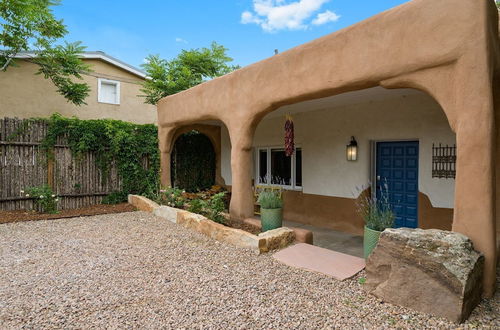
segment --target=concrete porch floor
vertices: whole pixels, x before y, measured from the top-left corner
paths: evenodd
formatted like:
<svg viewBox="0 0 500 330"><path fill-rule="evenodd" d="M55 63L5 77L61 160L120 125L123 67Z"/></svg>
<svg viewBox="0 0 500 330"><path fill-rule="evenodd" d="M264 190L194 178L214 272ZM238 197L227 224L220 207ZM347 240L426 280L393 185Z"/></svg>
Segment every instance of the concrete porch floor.
<svg viewBox="0 0 500 330"><path fill-rule="evenodd" d="M314 245L346 254L363 258L363 237L354 235L348 233L336 231L331 229L322 228L304 224L283 220L283 226L301 228L309 230L313 232L313 241Z"/></svg>

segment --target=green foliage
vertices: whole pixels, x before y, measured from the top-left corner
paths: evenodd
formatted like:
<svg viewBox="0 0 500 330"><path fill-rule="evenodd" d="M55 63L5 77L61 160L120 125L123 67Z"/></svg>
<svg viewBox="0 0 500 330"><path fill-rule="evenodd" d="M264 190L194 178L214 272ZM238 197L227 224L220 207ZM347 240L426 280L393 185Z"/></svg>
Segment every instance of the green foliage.
<svg viewBox="0 0 500 330"><path fill-rule="evenodd" d="M59 200L52 190L48 185L42 185L44 186L31 187L21 191L22 194L25 194L25 196L33 199L36 209L44 213L49 213L53 214L57 213L57 203Z"/></svg>
<svg viewBox="0 0 500 330"><path fill-rule="evenodd" d="M212 143L208 137L196 131L191 131L180 136L175 142L172 154L171 170L171 181L174 186L184 189L189 192L196 192L210 188L215 183L216 157Z"/></svg>
<svg viewBox="0 0 500 330"><path fill-rule="evenodd" d="M225 203L224 199L225 195L225 192L221 192L212 196L210 200L207 203L205 216L206 216L210 219L218 223L222 223L223 225L226 221L226 218L224 217L222 213L224 212L225 208Z"/></svg>
<svg viewBox="0 0 500 330"><path fill-rule="evenodd" d="M395 218L395 214L392 210L392 206L389 201L389 192L387 183L380 186L380 198L376 198L375 196L367 196L364 192L357 200L357 211L363 218L367 227L373 230L380 231L393 227Z"/></svg>
<svg viewBox="0 0 500 330"><path fill-rule="evenodd" d="M282 208L283 204L283 202L278 193L274 191L263 191L259 194L258 198L258 202L261 208L266 209L273 209Z"/></svg>
<svg viewBox="0 0 500 330"><path fill-rule="evenodd" d="M200 199L194 199L189 202L188 211L194 213L201 214L206 206L206 204L204 200Z"/></svg>
<svg viewBox="0 0 500 330"><path fill-rule="evenodd" d="M102 203L103 204L117 204L126 202L128 198L128 195L125 193L121 191L115 191L108 195L103 198Z"/></svg>
<svg viewBox="0 0 500 330"><path fill-rule="evenodd" d="M5 71L10 66L15 65L14 56L20 52L34 50L35 54L29 61L36 64L40 67L38 73L51 80L57 88L58 92L75 105L81 105L89 94L90 88L86 83L74 83L71 78L82 79L80 73L90 71L90 67L83 63L77 55L85 49L78 43L66 43L62 45L54 46L55 43L66 35L68 31L62 21L55 18L50 7L58 5L61 0L0 0L0 70Z"/></svg>
<svg viewBox="0 0 500 330"><path fill-rule="evenodd" d="M78 43L67 43L63 46L60 45L50 48L38 53L36 58L33 58L31 61L40 67L37 74L43 75L45 79L50 79L57 88L58 93L65 97L69 101L76 105L86 104L84 101L90 92L89 84L73 82L71 78L83 79L80 73L91 71L89 66L80 59L78 54L83 52L85 48Z"/></svg>
<svg viewBox="0 0 500 330"><path fill-rule="evenodd" d="M205 200L198 198L194 199L189 202L188 211L194 213L200 214L205 216L210 219L218 223L224 224L226 222L226 218L224 217L223 213L226 209L225 200L226 192L222 192L214 195L209 198L211 199Z"/></svg>
<svg viewBox="0 0 500 330"><path fill-rule="evenodd" d="M227 74L234 70L239 68L239 66L228 65L233 59L226 55L227 49L223 46L213 42L209 48L182 50L180 54L175 58L169 61L161 58L157 55L149 55L146 59L147 63L142 65L142 67L150 78L145 81L141 90L144 94L145 102L154 105L162 98L190 88L210 79Z"/></svg>
<svg viewBox="0 0 500 330"><path fill-rule="evenodd" d="M183 208L185 203L186 203L186 200L183 195L183 190L173 187L169 187L169 188L159 191L163 194L161 200L169 206L177 208Z"/></svg>
<svg viewBox="0 0 500 330"><path fill-rule="evenodd" d="M496 1L496 5L499 10L500 8L500 1Z"/></svg>
<svg viewBox="0 0 500 330"><path fill-rule="evenodd" d="M364 285L366 283L366 279L365 277L361 277L358 279L358 283L362 285Z"/></svg>
<svg viewBox="0 0 500 330"><path fill-rule="evenodd" d="M108 177L110 166L115 161L119 175L122 179L122 190L110 197L108 201L124 200L127 194L143 194L155 190L159 185L159 157L157 131L157 127L152 124L141 125L115 120L106 119L94 120L82 120L75 118L66 118L54 113L48 120L48 132L41 145L47 152L49 157L53 157L52 152L54 146L60 137L66 138L73 155L77 158L88 152L92 152L96 158L96 163L103 175L104 180ZM146 169L143 165L143 160L147 160L149 165ZM119 198L119 192L123 198Z"/></svg>

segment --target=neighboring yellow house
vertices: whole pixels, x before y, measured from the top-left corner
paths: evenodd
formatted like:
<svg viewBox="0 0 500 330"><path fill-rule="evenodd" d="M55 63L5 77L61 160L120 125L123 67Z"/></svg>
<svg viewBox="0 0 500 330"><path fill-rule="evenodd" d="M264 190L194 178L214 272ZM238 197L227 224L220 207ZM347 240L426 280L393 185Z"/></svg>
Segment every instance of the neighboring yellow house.
<svg viewBox="0 0 500 330"><path fill-rule="evenodd" d="M41 75L34 75L38 70L38 66L22 59L33 57L34 53L23 53L17 55L17 67L12 66L5 72L0 72L0 117L15 117L19 118L42 117L47 117L57 112L66 117L76 116L81 119L94 119L111 118L136 123L157 123L156 106L143 103L145 98L139 97L142 82L147 78L144 72L106 54L102 52L86 52L81 54L82 59L91 66L93 72L83 75L84 81L88 83L91 88L90 94L86 100L87 105L75 106L58 93L51 81L46 79Z"/></svg>

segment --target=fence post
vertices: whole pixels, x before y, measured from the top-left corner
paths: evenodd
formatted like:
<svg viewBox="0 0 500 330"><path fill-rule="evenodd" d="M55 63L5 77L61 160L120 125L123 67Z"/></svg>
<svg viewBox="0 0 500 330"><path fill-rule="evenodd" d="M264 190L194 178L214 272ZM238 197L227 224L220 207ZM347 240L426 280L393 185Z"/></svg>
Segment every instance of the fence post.
<svg viewBox="0 0 500 330"><path fill-rule="evenodd" d="M51 149L47 154L47 183L50 188L54 191L55 191L54 173L55 163L54 149Z"/></svg>

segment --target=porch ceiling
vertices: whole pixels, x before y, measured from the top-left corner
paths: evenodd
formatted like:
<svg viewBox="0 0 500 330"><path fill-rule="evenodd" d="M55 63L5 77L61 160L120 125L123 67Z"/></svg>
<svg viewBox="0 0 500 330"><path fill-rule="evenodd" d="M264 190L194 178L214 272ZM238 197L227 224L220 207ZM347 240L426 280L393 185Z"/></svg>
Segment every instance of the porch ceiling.
<svg viewBox="0 0 500 330"><path fill-rule="evenodd" d="M276 110L266 115L265 119L279 117L288 114L321 110L355 104L374 102L389 99L399 98L408 96L417 95L428 96L424 93L415 89L388 89L381 87L375 87L367 89L345 93L329 97L321 98L300 102L294 104L283 106Z"/></svg>

